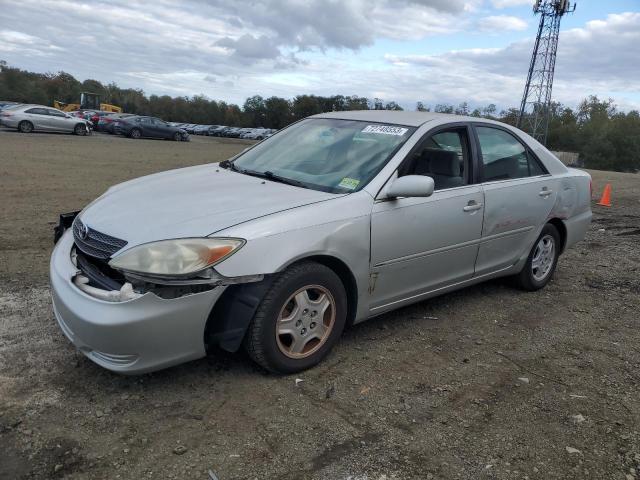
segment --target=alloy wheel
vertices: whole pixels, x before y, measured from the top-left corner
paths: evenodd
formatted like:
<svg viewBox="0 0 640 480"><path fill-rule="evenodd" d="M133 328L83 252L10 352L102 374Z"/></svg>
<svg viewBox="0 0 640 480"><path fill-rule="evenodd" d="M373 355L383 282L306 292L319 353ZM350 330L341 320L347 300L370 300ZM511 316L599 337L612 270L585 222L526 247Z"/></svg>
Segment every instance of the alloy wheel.
<svg viewBox="0 0 640 480"><path fill-rule="evenodd" d="M537 243L531 263L532 274L534 279L539 282L543 280L548 276L552 269L555 257L555 241L553 236L546 234Z"/></svg>
<svg viewBox="0 0 640 480"><path fill-rule="evenodd" d="M291 295L284 304L277 319L276 334L277 345L281 352L288 357L298 359L308 357L320 349L330 336L335 323L336 313L336 302L329 290L319 285L309 285L301 288Z"/></svg>

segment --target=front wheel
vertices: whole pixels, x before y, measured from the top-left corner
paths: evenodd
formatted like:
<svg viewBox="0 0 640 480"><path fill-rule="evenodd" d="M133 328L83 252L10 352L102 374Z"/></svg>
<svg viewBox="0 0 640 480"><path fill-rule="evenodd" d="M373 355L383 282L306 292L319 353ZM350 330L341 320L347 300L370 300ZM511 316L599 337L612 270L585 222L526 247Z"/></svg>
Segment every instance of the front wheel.
<svg viewBox="0 0 640 480"><path fill-rule="evenodd" d="M277 278L261 302L251 323L245 341L245 348L253 360L266 369L273 372L286 374L305 370L319 363L330 351L340 337L345 326L347 311L347 299L345 289L339 277L329 267L313 262L305 262L290 267Z"/></svg>
<svg viewBox="0 0 640 480"><path fill-rule="evenodd" d="M546 224L543 229L530 252L526 263L523 269L515 278L518 285L524 290L533 291L543 288L549 282L552 277L556 267L560 251L560 236L556 227L550 224Z"/></svg>
<svg viewBox="0 0 640 480"><path fill-rule="evenodd" d="M139 129L135 128L133 129L132 129L129 135L131 139L140 139L141 137L141 132Z"/></svg>
<svg viewBox="0 0 640 480"><path fill-rule="evenodd" d="M180 132L176 132L175 134L174 132L173 139L175 141L182 141L182 134L181 136Z"/></svg>
<svg viewBox="0 0 640 480"><path fill-rule="evenodd" d="M83 135L87 133L88 129L86 125L81 124L77 124L74 129L74 134L77 135Z"/></svg>

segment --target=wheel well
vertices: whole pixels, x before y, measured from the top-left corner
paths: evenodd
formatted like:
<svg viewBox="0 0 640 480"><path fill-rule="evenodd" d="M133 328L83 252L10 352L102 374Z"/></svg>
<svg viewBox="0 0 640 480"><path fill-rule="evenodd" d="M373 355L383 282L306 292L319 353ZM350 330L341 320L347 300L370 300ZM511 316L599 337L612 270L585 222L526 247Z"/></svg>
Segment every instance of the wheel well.
<svg viewBox="0 0 640 480"><path fill-rule="evenodd" d="M306 257L297 261L314 261L323 265L329 268L335 272L341 280L345 288L348 302L347 309L347 319L346 326L348 327L352 325L356 315L358 294L357 285L354 275L346 264L338 258L326 255L315 255L317 256Z"/></svg>
<svg viewBox="0 0 640 480"><path fill-rule="evenodd" d="M239 348L248 326L258 306L274 280L275 275L267 275L263 281L252 283L232 285L227 287L213 307L206 322L204 334L204 342L207 348L217 345L224 350L234 352ZM347 326L352 325L356 314L358 293L355 278L347 265L335 257L323 255L317 255L300 259L287 267L297 263L307 261L314 261L327 267L337 274L343 283L347 294Z"/></svg>
<svg viewBox="0 0 640 480"><path fill-rule="evenodd" d="M546 222L556 227L560 235L561 239L561 246L560 253L563 253L566 243L567 235L567 231L566 227L564 223L561 219L557 218L553 218Z"/></svg>

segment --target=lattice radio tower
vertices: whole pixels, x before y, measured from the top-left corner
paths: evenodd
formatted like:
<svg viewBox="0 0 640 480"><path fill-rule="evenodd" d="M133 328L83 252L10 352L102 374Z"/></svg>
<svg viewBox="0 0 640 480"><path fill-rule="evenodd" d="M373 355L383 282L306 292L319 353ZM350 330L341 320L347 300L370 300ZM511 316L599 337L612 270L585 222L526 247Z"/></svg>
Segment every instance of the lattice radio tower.
<svg viewBox="0 0 640 480"><path fill-rule="evenodd" d="M546 143L551 107L551 97L561 18L566 14L575 11L575 4L567 0L536 0L532 11L541 15L538 31L532 55L525 87L520 108L517 126L528 133L542 143Z"/></svg>

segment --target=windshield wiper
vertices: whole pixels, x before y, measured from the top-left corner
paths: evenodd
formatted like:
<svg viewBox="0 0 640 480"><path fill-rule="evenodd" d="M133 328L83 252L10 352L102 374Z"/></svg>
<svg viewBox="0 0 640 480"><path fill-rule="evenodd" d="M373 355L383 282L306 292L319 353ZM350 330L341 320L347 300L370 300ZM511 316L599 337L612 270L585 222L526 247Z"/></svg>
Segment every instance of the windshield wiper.
<svg viewBox="0 0 640 480"><path fill-rule="evenodd" d="M270 171L266 171L262 174L267 178L271 180L276 181L281 183L304 188L310 188L300 181L277 175Z"/></svg>
<svg viewBox="0 0 640 480"><path fill-rule="evenodd" d="M263 172L245 169L238 169L237 167L233 166L234 169L240 173L260 178L264 178L272 181L289 185L305 188L309 188L306 184L302 182L277 175L270 171L265 171Z"/></svg>
<svg viewBox="0 0 640 480"><path fill-rule="evenodd" d="M305 188L310 188L303 182L277 175L270 171L266 171L262 172L253 170L239 168L230 160L226 160L219 162L219 166L223 168L232 170L243 174L260 178L264 178L273 181L294 186Z"/></svg>

